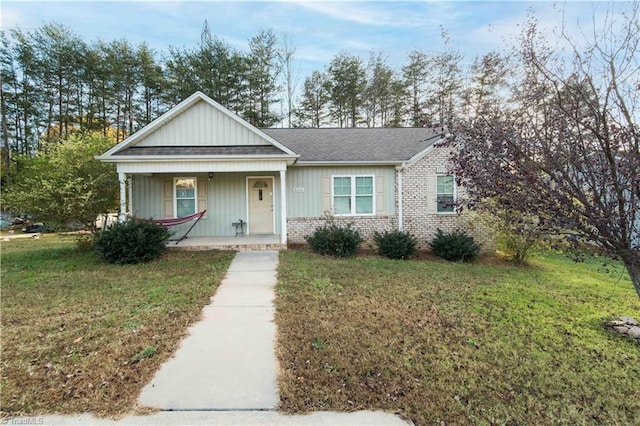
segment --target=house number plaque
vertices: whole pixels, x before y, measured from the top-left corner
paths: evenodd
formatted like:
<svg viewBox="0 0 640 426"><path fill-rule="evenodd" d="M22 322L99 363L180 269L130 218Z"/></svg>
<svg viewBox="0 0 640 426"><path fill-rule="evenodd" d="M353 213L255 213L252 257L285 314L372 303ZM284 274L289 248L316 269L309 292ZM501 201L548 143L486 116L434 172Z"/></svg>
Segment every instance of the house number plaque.
<svg viewBox="0 0 640 426"><path fill-rule="evenodd" d="M305 188L303 187L294 187L293 190L293 192L297 192L300 193L305 192Z"/></svg>

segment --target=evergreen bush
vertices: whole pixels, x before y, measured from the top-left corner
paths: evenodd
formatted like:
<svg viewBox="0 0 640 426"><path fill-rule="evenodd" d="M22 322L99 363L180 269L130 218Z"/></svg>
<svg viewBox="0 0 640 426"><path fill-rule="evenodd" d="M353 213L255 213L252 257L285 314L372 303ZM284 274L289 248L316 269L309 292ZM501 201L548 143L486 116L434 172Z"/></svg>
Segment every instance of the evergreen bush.
<svg viewBox="0 0 640 426"><path fill-rule="evenodd" d="M437 228L436 236L429 244L434 253L438 256L450 261L472 262L477 257L480 251L481 245L475 242L474 239L463 231L455 230L449 233L445 233L441 230Z"/></svg>
<svg viewBox="0 0 640 426"><path fill-rule="evenodd" d="M351 223L344 226L340 226L330 222L316 229L312 235L305 238L313 251L323 255L329 255L339 257L351 257L356 254L360 244L363 240L358 231L352 227Z"/></svg>
<svg viewBox="0 0 640 426"><path fill-rule="evenodd" d="M396 230L392 231L385 231L384 233L374 232L374 241L378 248L377 250L380 255L393 259L405 259L414 254L417 249L417 239L412 235L402 231Z"/></svg>
<svg viewBox="0 0 640 426"><path fill-rule="evenodd" d="M97 254L100 258L110 263L119 264L133 264L147 262L156 259L165 252L167 241L171 234L169 230L163 226L146 221L130 220L125 222L112 225L100 234L95 240L94 247Z"/></svg>

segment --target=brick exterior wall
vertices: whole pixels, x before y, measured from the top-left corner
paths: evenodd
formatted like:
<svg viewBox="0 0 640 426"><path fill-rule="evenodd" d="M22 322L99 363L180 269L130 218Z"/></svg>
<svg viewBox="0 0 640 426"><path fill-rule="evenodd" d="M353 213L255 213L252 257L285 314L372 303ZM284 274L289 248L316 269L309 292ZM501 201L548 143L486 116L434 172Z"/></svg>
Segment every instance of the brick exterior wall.
<svg viewBox="0 0 640 426"><path fill-rule="evenodd" d="M428 210L428 197L435 197L435 194L428 194L428 182L429 176L442 175L446 174L446 166L450 156L449 150L444 148L436 148L415 163L409 165L402 171L403 177L403 218L404 230L417 237L420 250L429 250L429 243L433 238L438 228L446 232L458 229L464 230L483 246L482 252L495 252L495 244L491 233L487 228L480 225L472 213L459 214L451 213L444 214ZM388 216L322 217L296 217L287 219L288 242L294 244L306 244L304 237L312 234L316 228L321 227L330 219L340 225L353 224L354 228L358 230L365 240L364 244L373 243L373 235L375 231L381 232L398 229L398 193L395 197L396 215ZM459 198L464 196L462 189L458 187L455 194ZM395 181L395 189L398 182L398 173L396 170Z"/></svg>
<svg viewBox="0 0 640 426"><path fill-rule="evenodd" d="M406 167L403 171L403 218L404 230L418 237L420 249L429 249L428 242L432 240L438 228L446 232L452 231L456 229L464 230L483 246L482 252L495 252L495 244L491 231L481 225L472 213L438 213L428 209L428 197L435 197L435 194L428 194L427 184L429 176L448 174L446 168L451 154L449 149L438 147L416 162ZM456 187L456 195L458 199L465 196L462 188ZM396 207L399 201L396 197Z"/></svg>
<svg viewBox="0 0 640 426"><path fill-rule="evenodd" d="M305 236L311 235L316 229L322 226L331 220L338 225L345 226L350 223L357 229L364 240L363 245L369 243L373 243L373 235L375 231L383 232L389 230L397 229L397 220L395 216L354 216L346 217L336 216L332 217L325 216L308 218L300 217L287 219L288 242L294 244L306 244Z"/></svg>

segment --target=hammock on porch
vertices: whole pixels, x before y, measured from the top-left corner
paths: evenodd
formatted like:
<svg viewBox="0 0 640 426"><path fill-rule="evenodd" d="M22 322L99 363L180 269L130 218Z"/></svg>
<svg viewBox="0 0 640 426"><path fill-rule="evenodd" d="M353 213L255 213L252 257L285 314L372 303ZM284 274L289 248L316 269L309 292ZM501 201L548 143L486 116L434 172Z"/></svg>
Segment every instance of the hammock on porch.
<svg viewBox="0 0 640 426"><path fill-rule="evenodd" d="M156 219L136 218L133 219L137 220L147 221L167 227L175 226L193 221L193 224L189 228L184 234L183 236L177 239L171 239L168 241L175 241L176 245L182 240L187 238L189 233L204 215L207 211L205 210L194 214L182 217L166 219Z"/></svg>

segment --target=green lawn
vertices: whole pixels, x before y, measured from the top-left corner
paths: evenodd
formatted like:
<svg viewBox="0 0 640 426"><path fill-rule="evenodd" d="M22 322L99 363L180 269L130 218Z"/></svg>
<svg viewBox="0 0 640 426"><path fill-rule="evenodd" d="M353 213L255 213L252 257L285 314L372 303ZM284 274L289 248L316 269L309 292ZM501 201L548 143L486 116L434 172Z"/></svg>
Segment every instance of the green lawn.
<svg viewBox="0 0 640 426"><path fill-rule="evenodd" d="M74 237L61 238L47 233L38 240L26 239L12 240L1 244L1 319L2 323L1 398L2 415L34 415L44 413L69 413L90 411L100 415L118 416L132 410L139 392L159 367L176 349L190 324L197 319L224 275L232 258L230 252L170 252L157 261L142 265L117 266L100 263L91 252L76 251Z"/></svg>
<svg viewBox="0 0 640 426"><path fill-rule="evenodd" d="M535 258L530 267L516 267L493 258L473 264L455 264L433 259L406 262L367 257L345 260L330 259L302 251L281 252L277 296L278 356L281 368L280 382L281 408L287 411L383 409L399 413L420 425L439 424L562 424L623 425L640 424L640 345L612 334L603 328L603 322L614 315L631 315L640 319L640 302L620 264L604 267L598 259L578 264L553 253Z"/></svg>

